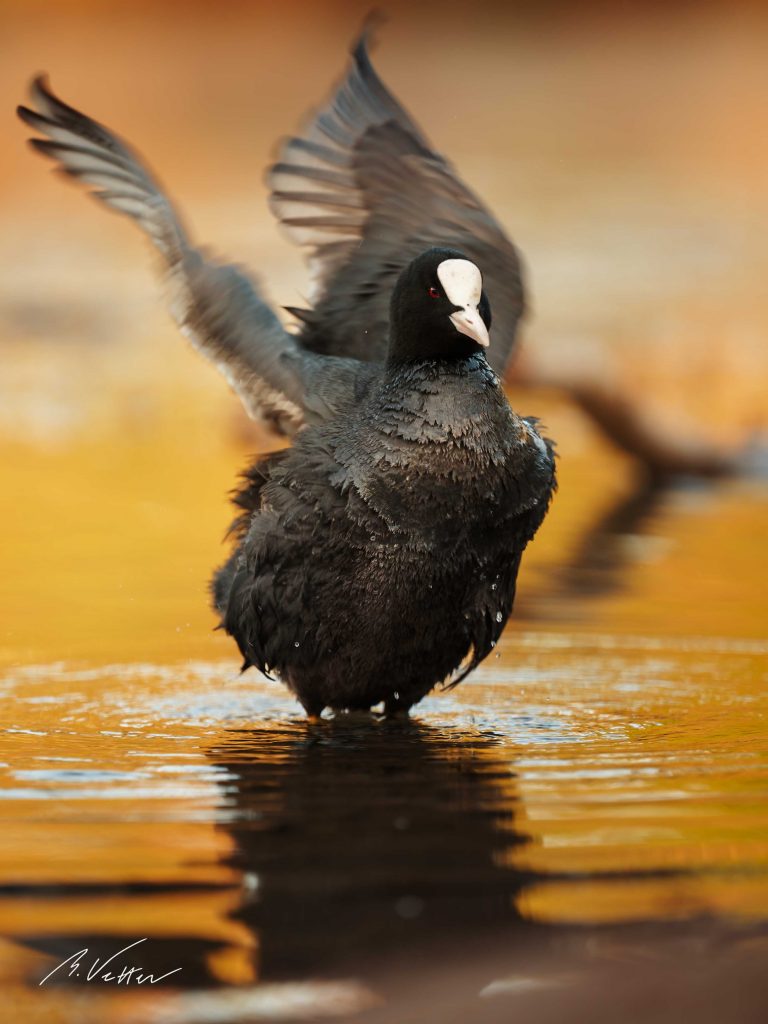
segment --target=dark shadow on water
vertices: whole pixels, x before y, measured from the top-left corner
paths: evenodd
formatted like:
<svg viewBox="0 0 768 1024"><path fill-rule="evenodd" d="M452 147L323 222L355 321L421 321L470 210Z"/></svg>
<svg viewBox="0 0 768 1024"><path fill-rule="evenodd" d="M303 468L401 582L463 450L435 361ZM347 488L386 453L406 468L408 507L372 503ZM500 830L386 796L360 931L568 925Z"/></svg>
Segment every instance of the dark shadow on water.
<svg viewBox="0 0 768 1024"><path fill-rule="evenodd" d="M709 982L702 973L713 955L727 957L732 938L718 921L653 921L587 925L538 923L521 912L527 887L553 881L579 882L578 874L545 877L514 867L514 853L531 840L524 832L520 797L509 749L473 730L433 728L415 721L381 721L351 714L313 727L302 724L229 732L226 742L207 752L213 761L238 778L227 829L236 845L232 864L253 879L253 895L232 914L256 939L259 982L354 978L384 1000L382 1006L361 1017L372 1024L402 1024L406 1021L472 1022L593 1020L654 1020L654 1007L632 1016L646 989L658 984L668 1005L691 1006L701 987L711 989L699 1019L720 1022L725 1004L762 971L757 956L746 964L738 957ZM478 997L512 977L512 991L539 1002L521 1005L519 1019L506 999ZM621 883L688 874L684 871L639 871L603 876ZM762 953L767 947L765 929L747 930L747 941ZM765 1007L757 992L747 999L746 1021ZM584 1016L569 1017L571 998L580 1002Z"/></svg>
<svg viewBox="0 0 768 1024"><path fill-rule="evenodd" d="M722 481L639 472L630 487L600 511L578 538L564 563L551 573L545 599L527 603L524 595L517 612L517 618L563 621L584 616L589 606L586 602L619 593L631 584L634 566L664 557L668 548L670 503L683 494L696 503L706 504L716 493Z"/></svg>
<svg viewBox="0 0 768 1024"><path fill-rule="evenodd" d="M230 742L209 752L214 761L239 776L236 819L228 827L238 847L235 865L258 876L253 901L242 906L236 916L260 937L260 977L270 981L309 976L345 976L375 962L377 966L468 936L520 926L515 900L528 878L504 864L511 848L527 840L514 830L515 778L491 742L480 737L431 729L415 722L378 721L366 716L343 716L318 726L272 731L232 733Z"/></svg>
<svg viewBox="0 0 768 1024"><path fill-rule="evenodd" d="M492 740L461 730L434 729L412 720L382 720L366 714L344 715L312 727L303 721L265 723L257 728L230 731L225 742L205 752L215 765L226 768L228 781L218 812L220 826L233 840L232 866L244 880L230 919L252 936L253 978L267 981L389 973L387 963L435 952L470 935L474 937L522 927L515 900L529 878L505 864L511 849L527 840L515 830L515 777ZM182 967L166 984L192 987L218 985L217 956L226 951L220 940L180 936L150 936L138 958L127 953L123 959L157 975ZM125 947L134 938L117 929L114 933L17 936L17 941L61 960L86 947L89 951L77 976L60 970L47 984L84 984L88 967ZM131 897L174 892L174 885L144 885L25 888L5 898L38 899Z"/></svg>
<svg viewBox="0 0 768 1024"><path fill-rule="evenodd" d="M218 811L219 826L232 839L231 863L243 885L229 888L231 909L221 911L239 940L186 934L181 920L177 934L152 936L137 962L156 975L182 967L166 984L190 989L233 983L220 966L233 953L249 963L244 983L356 979L384 1001L365 1018L373 1024L403 1024L405 1020L493 1022L510 1019L507 1000L479 999L478 993L508 977L520 978L550 1009L519 1020L655 1020L654 1015L631 1014L624 995L634 984L637 1000L651 983L668 985L667 1000L682 998L676 978L687 970L685 998L707 980L701 969L728 939L710 922L660 922L590 926L546 924L527 919L519 909L527 887L547 880L513 867L513 853L529 841L520 822L520 799L508 752L494 740L469 729L437 729L412 721L379 721L370 716L349 715L313 726L300 721L262 723L253 728L233 730L205 753L214 764L228 769ZM18 935L15 940L61 959L88 946L89 960L108 957L132 941L123 931L106 929L98 935ZM763 969L750 963L737 974L712 977L718 993L750 983ZM581 999L585 1016L565 1016L572 998ZM84 975L69 979L61 971L50 984L83 984ZM90 889L92 899L106 899L113 891ZM670 963L679 974L661 977L661 968ZM722 1018L704 1012L698 1019L721 1023ZM761 956L767 945L764 934L748 940L760 942ZM750 1005L764 1009L756 991ZM174 886L157 886L155 893L171 892ZM62 887L55 895L80 894Z"/></svg>
<svg viewBox="0 0 768 1024"><path fill-rule="evenodd" d="M629 493L622 495L593 522L581 538L567 564L558 575L558 582L564 593L577 597L603 596L621 589L626 583L628 571L637 557L638 547L648 543L648 535L657 527L659 515L669 494L675 489L675 485L666 478L641 475Z"/></svg>

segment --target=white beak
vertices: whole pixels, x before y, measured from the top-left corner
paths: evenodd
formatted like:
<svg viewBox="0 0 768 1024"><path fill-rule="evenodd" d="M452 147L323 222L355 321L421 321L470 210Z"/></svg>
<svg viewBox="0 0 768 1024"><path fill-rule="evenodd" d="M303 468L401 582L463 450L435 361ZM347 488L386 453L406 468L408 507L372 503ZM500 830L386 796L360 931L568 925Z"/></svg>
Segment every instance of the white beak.
<svg viewBox="0 0 768 1024"><path fill-rule="evenodd" d="M482 278L478 267L470 261L462 258L450 258L440 263L437 268L437 276L444 289L446 296L453 305L461 308L451 315L450 319L459 332L471 338L483 347L488 347L490 342L488 331L479 313L478 307L482 294Z"/></svg>
<svg viewBox="0 0 768 1024"><path fill-rule="evenodd" d="M490 341L487 328L478 311L477 307L468 306L461 310L456 312L449 317L459 332L471 338L484 347L489 347Z"/></svg>

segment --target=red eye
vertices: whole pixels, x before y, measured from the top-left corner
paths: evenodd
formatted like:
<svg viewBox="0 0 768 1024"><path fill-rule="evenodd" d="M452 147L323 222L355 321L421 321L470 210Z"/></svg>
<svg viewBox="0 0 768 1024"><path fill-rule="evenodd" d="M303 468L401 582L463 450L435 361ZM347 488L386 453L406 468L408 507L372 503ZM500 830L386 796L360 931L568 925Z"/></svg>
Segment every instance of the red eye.
<svg viewBox="0 0 768 1024"><path fill-rule="evenodd" d="M430 286L428 289L428 294L431 298L436 299L440 297L440 293L438 289L434 286Z"/></svg>

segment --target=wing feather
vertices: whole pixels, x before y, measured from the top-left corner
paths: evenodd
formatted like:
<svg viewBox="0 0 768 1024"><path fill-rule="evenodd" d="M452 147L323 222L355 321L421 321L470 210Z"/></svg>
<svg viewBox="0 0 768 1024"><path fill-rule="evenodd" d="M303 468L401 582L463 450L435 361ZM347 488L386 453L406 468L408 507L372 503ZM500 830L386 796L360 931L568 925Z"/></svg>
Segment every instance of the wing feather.
<svg viewBox="0 0 768 1024"><path fill-rule="evenodd" d="M287 140L268 176L271 208L293 241L306 248L312 280L311 301L316 305L299 338L309 350L380 360L386 352L389 296L398 274L410 260L434 244L460 249L480 265L493 313L490 358L496 369L503 372L513 347L517 325L524 307L520 262L517 251L488 209L463 183L448 162L432 149L422 132L377 75L370 62L365 32L353 50L351 67L325 107L314 116L301 134ZM354 216L327 211L355 210Z"/></svg>
<svg viewBox="0 0 768 1024"><path fill-rule="evenodd" d="M302 349L286 331L247 275L235 266L218 263L191 245L180 218L158 183L131 147L102 125L56 98L43 76L33 81L30 92L35 109L19 107L20 118L43 137L30 140L34 149L56 162L59 173L91 187L93 197L109 208L138 222L160 254L171 312L190 342L218 367L242 401L249 414L267 422L279 433L293 433L304 424L332 415L354 391L357 363L320 359ZM329 227L337 231L342 224L357 229L356 213L332 214ZM314 211L318 202L313 188L304 205ZM355 193L347 204L331 204L345 210L357 204Z"/></svg>

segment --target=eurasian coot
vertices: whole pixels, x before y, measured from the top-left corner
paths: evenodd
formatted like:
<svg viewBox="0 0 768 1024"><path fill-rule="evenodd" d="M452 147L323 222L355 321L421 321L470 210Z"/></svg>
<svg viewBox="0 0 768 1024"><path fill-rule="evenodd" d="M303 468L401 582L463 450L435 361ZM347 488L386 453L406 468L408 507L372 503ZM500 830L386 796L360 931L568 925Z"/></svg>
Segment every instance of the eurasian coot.
<svg viewBox="0 0 768 1024"><path fill-rule="evenodd" d="M235 267L217 263L192 246L171 204L132 149L99 124L58 100L41 78L31 86L35 109L19 108L20 117L44 136L31 145L56 160L65 173L95 188L95 197L138 221L162 256L172 313L194 345L217 364L252 415L295 437L292 447L256 461L234 501L241 511L234 525L235 551L213 580L214 604L249 665L280 676L312 716L327 707L407 709L441 681L458 682L493 650L511 611L521 554L544 517L555 483L552 446L510 408L497 375L508 359L523 306L518 256L494 218L430 146L372 69L362 38L347 78L302 135L288 140L270 175L273 208L291 235L308 249L317 289L311 310L290 309L302 324L299 334L288 333L247 276Z"/></svg>

